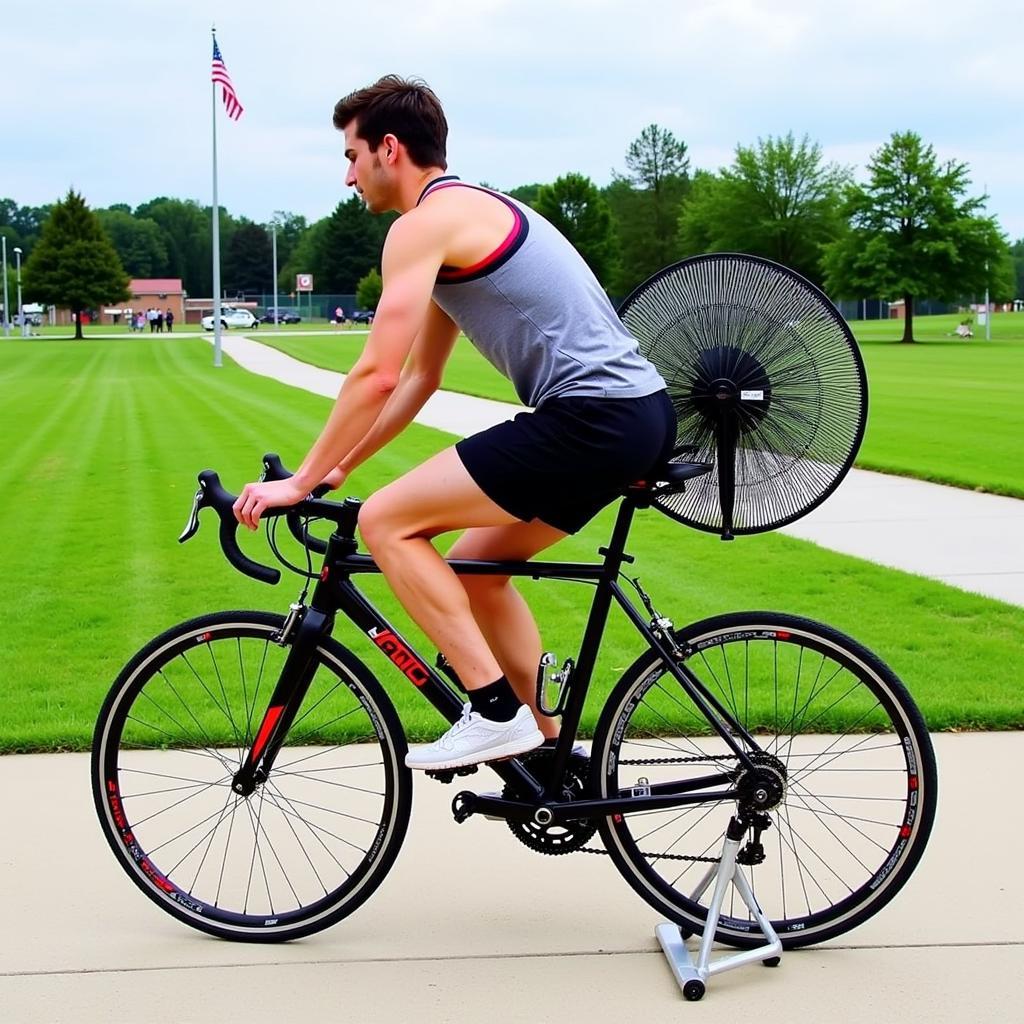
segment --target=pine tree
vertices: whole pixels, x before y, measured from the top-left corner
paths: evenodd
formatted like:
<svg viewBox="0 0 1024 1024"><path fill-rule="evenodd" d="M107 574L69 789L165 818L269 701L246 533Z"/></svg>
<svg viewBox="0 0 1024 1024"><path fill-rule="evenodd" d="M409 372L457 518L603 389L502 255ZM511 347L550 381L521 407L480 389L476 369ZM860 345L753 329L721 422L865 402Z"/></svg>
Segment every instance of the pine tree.
<svg viewBox="0 0 1024 1024"><path fill-rule="evenodd" d="M25 294L37 301L68 307L75 316L75 339L82 338L81 311L124 300L129 297L128 279L115 249L96 216L87 206L82 196L71 189L63 201L57 202L43 227L39 240L24 268L23 281Z"/></svg>

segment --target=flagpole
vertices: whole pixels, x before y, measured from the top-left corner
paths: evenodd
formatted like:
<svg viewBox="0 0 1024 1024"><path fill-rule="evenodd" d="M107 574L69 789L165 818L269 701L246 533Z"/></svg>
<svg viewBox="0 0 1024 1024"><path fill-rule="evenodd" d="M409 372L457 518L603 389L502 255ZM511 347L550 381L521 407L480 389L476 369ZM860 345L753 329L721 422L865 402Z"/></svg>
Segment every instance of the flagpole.
<svg viewBox="0 0 1024 1024"><path fill-rule="evenodd" d="M219 235L219 214L217 160L216 115L217 111L216 98L217 83L212 81L212 175L213 197L212 224L213 310L214 348L214 367L222 367L221 346L221 301ZM215 44L215 25L210 30Z"/></svg>

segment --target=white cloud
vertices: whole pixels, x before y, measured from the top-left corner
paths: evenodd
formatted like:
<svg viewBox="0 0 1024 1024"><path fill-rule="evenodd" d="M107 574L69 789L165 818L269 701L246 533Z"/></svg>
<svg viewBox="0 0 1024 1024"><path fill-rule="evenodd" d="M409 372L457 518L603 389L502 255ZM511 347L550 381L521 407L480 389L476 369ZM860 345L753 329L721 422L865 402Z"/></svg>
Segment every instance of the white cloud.
<svg viewBox="0 0 1024 1024"><path fill-rule="evenodd" d="M51 202L73 179L95 206L171 193L210 201L210 10L216 9L219 40L246 112L237 125L220 119L221 201L234 212L261 219L282 208L321 217L346 195L337 136L329 120L338 97L388 71L424 76L437 91L449 115L452 170L509 187L579 169L603 184L623 163L627 145L648 122L663 124L688 144L694 166L716 168L731 161L736 144L790 131L819 141L829 159L860 165L894 130L915 129L942 154L969 162L978 189L987 182L993 211L1014 238L1024 236L1024 200L1011 171L1021 154L1016 110L1024 90L1024 64L1017 52L1017 5L1001 0L838 0L635 0L630 5L608 0L448 0L443 5L414 0L382 0L358 7L314 0L290 6L238 0L168 4L40 0L4 22L5 71L11 93L3 108L0 192L22 203Z"/></svg>

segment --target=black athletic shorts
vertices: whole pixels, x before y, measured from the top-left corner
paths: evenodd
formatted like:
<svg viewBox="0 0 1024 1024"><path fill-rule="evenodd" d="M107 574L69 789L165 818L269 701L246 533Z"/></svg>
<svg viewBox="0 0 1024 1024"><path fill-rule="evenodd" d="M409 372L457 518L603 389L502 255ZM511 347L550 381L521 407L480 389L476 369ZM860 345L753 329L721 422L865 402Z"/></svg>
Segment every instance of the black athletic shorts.
<svg viewBox="0 0 1024 1024"><path fill-rule="evenodd" d="M639 398L570 397L550 399L535 410L518 414L514 418L457 442L456 449L469 474L485 494L500 507L522 521L540 520L570 534L578 531L629 484L644 477L670 455L676 439L676 416L666 391Z"/></svg>

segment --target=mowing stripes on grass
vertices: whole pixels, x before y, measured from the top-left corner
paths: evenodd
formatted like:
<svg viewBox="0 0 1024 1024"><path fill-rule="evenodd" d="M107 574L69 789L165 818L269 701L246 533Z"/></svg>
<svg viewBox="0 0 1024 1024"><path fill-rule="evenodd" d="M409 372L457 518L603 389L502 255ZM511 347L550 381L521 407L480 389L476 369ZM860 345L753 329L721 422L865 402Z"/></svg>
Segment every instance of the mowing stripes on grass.
<svg viewBox="0 0 1024 1024"><path fill-rule="evenodd" d="M216 468L231 491L257 476L262 453L277 449L287 463L296 463L324 423L330 401L241 371L230 359L214 370L207 342L148 338L101 342L0 343L0 429L7 440L0 466L13 485L0 509L4 587L0 593L0 662L5 699L0 704L0 751L86 748L100 702L121 665L148 639L173 623L210 610L250 607L284 611L302 587L293 576L274 589L235 574L219 553L215 521L206 513L199 536L184 547L177 545L201 468ZM778 534L744 538L730 545L683 528L653 510L640 514L629 545L638 572L658 608L681 624L725 611L768 607L830 622L876 650L904 678L935 728L1023 727L1024 707L1019 685L1020 638L1024 633L1024 610L853 559ZM545 647L564 657L577 652L591 592L586 585L527 581L523 588L541 623ZM335 634L379 674L399 709L411 740L436 736L442 724L437 715L363 637L343 621ZM364 496L452 441L441 432L412 427L353 477L349 493ZM590 731L605 693L640 650L634 634L619 615L610 624L583 724ZM590 561L609 536L613 512L607 509L595 522L552 552L552 558ZM420 638L377 578L366 581L368 594L418 646ZM244 548L259 561L271 561L262 536L240 538Z"/></svg>

